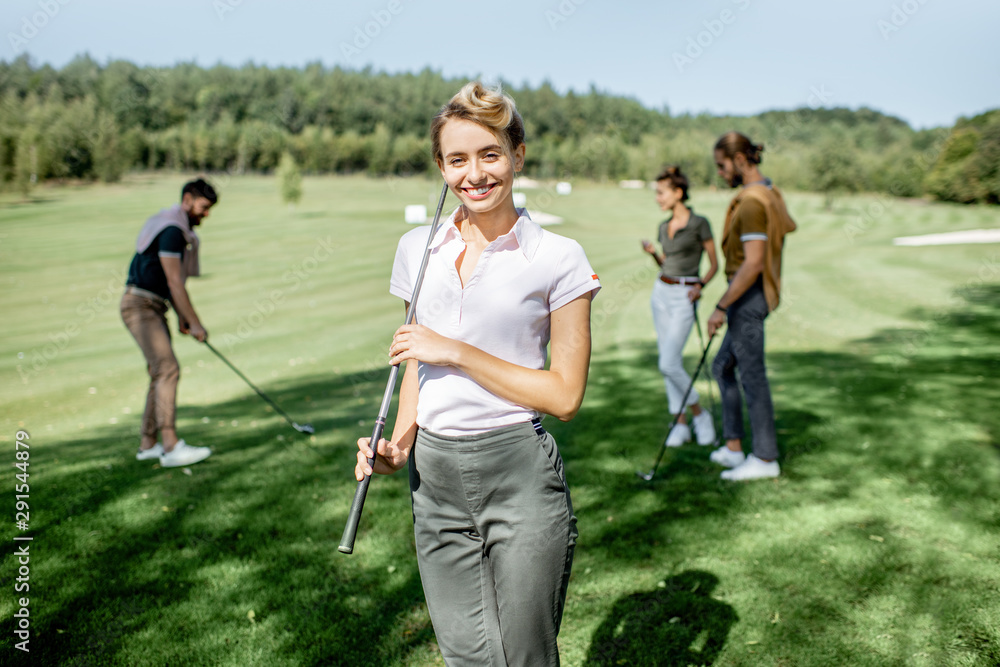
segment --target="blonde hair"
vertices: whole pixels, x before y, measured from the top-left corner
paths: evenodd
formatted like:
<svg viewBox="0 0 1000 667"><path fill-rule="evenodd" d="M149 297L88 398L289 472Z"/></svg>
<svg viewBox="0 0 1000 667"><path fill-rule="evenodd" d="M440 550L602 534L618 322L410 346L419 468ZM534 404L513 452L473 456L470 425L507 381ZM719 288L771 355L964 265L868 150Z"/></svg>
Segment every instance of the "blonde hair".
<svg viewBox="0 0 1000 667"><path fill-rule="evenodd" d="M523 121L512 98L505 94L499 86L495 88L486 88L477 80L465 85L435 116L431 124L432 156L436 162L441 162L443 158L440 137L442 129L447 121L453 119L468 120L484 127L497 137L505 154L510 158L518 146L524 143L524 130Z"/></svg>

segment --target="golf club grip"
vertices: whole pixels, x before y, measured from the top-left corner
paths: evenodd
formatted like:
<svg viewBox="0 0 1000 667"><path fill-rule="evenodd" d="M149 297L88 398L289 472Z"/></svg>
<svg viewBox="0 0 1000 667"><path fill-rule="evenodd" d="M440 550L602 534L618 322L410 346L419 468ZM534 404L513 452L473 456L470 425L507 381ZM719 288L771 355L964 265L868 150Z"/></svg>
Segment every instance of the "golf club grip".
<svg viewBox="0 0 1000 667"><path fill-rule="evenodd" d="M358 483L338 550L342 553L349 554L353 553L354 544L366 497L368 487L371 479L371 475L367 475ZM377 444L383 433L384 423L380 418L373 429L371 440L372 451L376 454L368 460L369 465L373 467L377 454Z"/></svg>
<svg viewBox="0 0 1000 667"><path fill-rule="evenodd" d="M353 552L355 539L367 492L371 477L367 476L358 484L351 508L338 549L339 552L346 554L352 554Z"/></svg>

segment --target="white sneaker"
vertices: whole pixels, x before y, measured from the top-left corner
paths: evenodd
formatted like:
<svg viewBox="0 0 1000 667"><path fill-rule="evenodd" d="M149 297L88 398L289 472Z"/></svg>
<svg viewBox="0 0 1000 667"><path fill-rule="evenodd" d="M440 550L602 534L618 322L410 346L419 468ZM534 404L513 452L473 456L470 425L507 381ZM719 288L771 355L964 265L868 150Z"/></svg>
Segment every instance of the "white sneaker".
<svg viewBox="0 0 1000 667"><path fill-rule="evenodd" d="M750 454L743 463L736 467L721 473L721 478L730 481L739 481L766 478L771 478L779 476L780 472L780 467L777 461L765 462Z"/></svg>
<svg viewBox="0 0 1000 667"><path fill-rule="evenodd" d="M716 433L713 421L712 416L707 410L703 409L700 414L693 416L692 423L698 444L704 446L711 445L716 442Z"/></svg>
<svg viewBox="0 0 1000 667"><path fill-rule="evenodd" d="M136 460L145 460L159 458L164 453L163 448L161 443L156 443L153 447L144 450L141 447L136 454Z"/></svg>
<svg viewBox="0 0 1000 667"><path fill-rule="evenodd" d="M667 447L678 447L691 440L691 432L688 424L676 423L669 433L664 445Z"/></svg>
<svg viewBox="0 0 1000 667"><path fill-rule="evenodd" d="M724 445L711 452L709 459L713 462L728 468L734 468L744 463L747 458L742 451L733 451Z"/></svg>
<svg viewBox="0 0 1000 667"><path fill-rule="evenodd" d="M178 440L172 451L168 452L164 451L160 457L161 466L166 467L177 467L194 464L203 460L212 454L209 447L194 447L187 445L185 441L182 439Z"/></svg>

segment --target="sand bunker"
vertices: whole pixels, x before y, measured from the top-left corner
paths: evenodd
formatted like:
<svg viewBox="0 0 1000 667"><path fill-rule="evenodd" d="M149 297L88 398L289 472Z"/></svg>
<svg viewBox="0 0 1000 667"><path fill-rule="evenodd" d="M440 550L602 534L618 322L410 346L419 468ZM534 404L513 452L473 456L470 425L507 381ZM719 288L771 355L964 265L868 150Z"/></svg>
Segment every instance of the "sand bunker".
<svg viewBox="0 0 1000 667"><path fill-rule="evenodd" d="M532 220L541 226L556 224L560 224L563 220L561 217L535 210L528 209L528 215Z"/></svg>
<svg viewBox="0 0 1000 667"><path fill-rule="evenodd" d="M893 245L912 246L966 244L1000 243L1000 229L979 229L945 233L941 233L918 236L900 237L893 239Z"/></svg>

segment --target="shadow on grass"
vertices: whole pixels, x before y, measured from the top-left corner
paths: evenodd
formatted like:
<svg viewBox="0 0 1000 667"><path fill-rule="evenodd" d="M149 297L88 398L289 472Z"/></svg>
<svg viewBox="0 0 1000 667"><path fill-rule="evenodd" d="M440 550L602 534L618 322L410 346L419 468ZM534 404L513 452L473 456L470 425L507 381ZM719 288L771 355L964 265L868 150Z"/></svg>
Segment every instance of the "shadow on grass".
<svg viewBox="0 0 1000 667"><path fill-rule="evenodd" d="M870 606L898 604L899 618L948 618L932 631L914 629L910 635L939 648L967 646L970 654L997 655L1000 648L987 620L977 620L975 591L990 587L982 569L962 568L940 554L960 547L934 545L919 553L899 542L896 509L871 501L881 484L898 479L904 494L918 496L944 525L960 524L965 535L996 534L1000 531L1000 492L998 488L1000 413L1000 286L986 285L957 292L964 304L954 312L912 312L913 327L881 332L837 351L777 352L768 355L782 459L780 483L727 484L718 480L719 468L707 461L710 448L691 445L667 451L653 484L642 483L628 468L649 471L669 424L652 341L645 350L625 352L629 362L598 360L593 365L587 407L572 423L551 428L562 445L571 486L582 500L576 508L582 524L579 550L601 566L646 568L669 565L671 549L667 546L686 522L694 522L722 546L734 536L756 530L729 515L747 512L752 502L764 515L841 501L866 508L867 515L820 533L805 526L790 527L794 541L775 534L773 546L756 547L752 558L778 566L753 569L769 601L785 620L762 625L775 650L767 659L789 664L814 664L825 659L838 664L872 664L873 654L902 663L926 650L926 644L899 642L881 653L851 639L858 611ZM642 607L653 593L638 593L622 599L592 639L591 664L599 664L622 643L643 640L614 634L628 615L629 604ZM819 558L837 548L857 555L852 567L823 566ZM641 653L625 658L628 664L649 664L660 647L651 639ZM675 634L662 637L663 650L678 649Z"/></svg>
<svg viewBox="0 0 1000 667"><path fill-rule="evenodd" d="M294 384L261 386L277 403L317 428L316 439L297 433L254 394L204 407L181 407L178 424L188 441L214 446L213 457L188 469L161 469L152 462L135 462L136 427L109 427L86 433L86 437L33 449L32 508L37 508L33 528L32 593L32 658L39 664L255 664L396 665L414 649L432 650L433 638L412 553L405 476L376 479L353 557L336 552L353 491L353 441L366 430L357 420L377 408L359 404L359 396L380 396L386 379L381 372L313 378ZM260 421L260 428L249 428L251 418ZM8 563L2 573L13 574Z"/></svg>
<svg viewBox="0 0 1000 667"><path fill-rule="evenodd" d="M833 449L855 450L829 471L832 498L851 494L851 468L860 456L869 475L912 473L910 481L930 484L944 501L971 498L994 489L986 471L971 469L970 448L978 451L983 444L969 441L969 433L945 428L940 435L949 439L947 447L917 448L901 439L900 424L950 423L984 431L995 449L1000 441L1000 385L994 381L1000 374L1000 286L990 285L959 291L967 306L953 313L912 312L918 326L911 330L894 329L854 343L845 351L778 352L768 354L783 474L794 479L799 473L798 462ZM622 472L621 467L647 472L655 460L670 422L656 365L655 346L652 342L629 362L598 360L592 364L588 404L570 424L545 424L555 434L568 465L571 485L607 489L590 509L601 510L617 506L622 494L644 488L665 494L665 504L692 507L687 516L724 511L743 485L716 484L719 468L707 461L711 447L688 446L667 451L651 485ZM675 518L676 511L665 507L661 519ZM750 449L749 423L743 449ZM617 544L621 527L610 529ZM610 467L608 460L616 460L622 465Z"/></svg>
<svg viewBox="0 0 1000 667"><path fill-rule="evenodd" d="M657 591L631 594L618 600L594 635L585 663L585 667L615 667L619 665L639 665L659 667L712 664L724 646L730 627L739 619L731 606L713 598L711 594L719 580L708 572L692 570L668 577Z"/></svg>
<svg viewBox="0 0 1000 667"><path fill-rule="evenodd" d="M316 426L316 441L295 432L249 389L238 399L197 407L182 404L178 424L191 443L213 445L216 454L187 473L135 461L136 425L99 428L81 437L32 449L32 577L33 654L38 664L327 664L387 666L435 654L413 552L406 476L377 479L368 501L355 556L345 557L336 550L355 485L351 471L355 439L368 431L384 387L385 372L302 377L293 383L260 383L260 387L298 421ZM668 452L653 483L644 483L632 471L649 469L669 423L652 342L629 362L595 358L586 407L571 423L545 422L560 443L581 524L579 553L599 568L658 569L672 556L664 548L677 525L708 517L717 526L719 550L725 550L734 512L747 510L747 503L772 503L779 509L849 498L873 479L899 476L959 522L995 534L1000 526L1000 498L995 479L1000 406L1000 286L962 291L966 306L956 313L916 313L913 331L890 330L837 352L779 352L768 355L776 403L784 482L825 481L802 498L792 494L763 500L746 485L721 483L707 447L688 446ZM619 596L590 642L589 664L613 664L629 657L643 634L631 626L647 624L665 649L645 655L687 655L697 665L719 655L737 611L708 596L717 575L686 570L668 579L666 589ZM902 549L892 546L856 569L828 574L831 596L766 571L762 577L788 619L768 631L791 664L810 651L816 636L844 630L843 600L858 606L918 569ZM941 578L929 571L915 586L898 591L915 614L937 605L955 619L940 632L961 629L982 651L1000 653L997 642L961 598L943 600L932 591ZM766 562L793 563L801 553L818 553L833 540L882 549L869 535L889 536L894 528L879 515L789 544L773 545ZM834 662L871 659L847 637L828 637ZM9 558L0 569L12 581L16 569ZM970 574L968 586L986 586ZM9 635L0 649L13 651ZM930 554L919 565L936 566Z"/></svg>
<svg viewBox="0 0 1000 667"><path fill-rule="evenodd" d="M50 203L59 199L60 197L39 195L31 195L18 199L11 199L6 201L0 200L0 209L13 209L31 206L33 205Z"/></svg>

